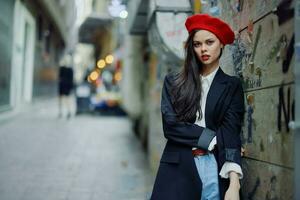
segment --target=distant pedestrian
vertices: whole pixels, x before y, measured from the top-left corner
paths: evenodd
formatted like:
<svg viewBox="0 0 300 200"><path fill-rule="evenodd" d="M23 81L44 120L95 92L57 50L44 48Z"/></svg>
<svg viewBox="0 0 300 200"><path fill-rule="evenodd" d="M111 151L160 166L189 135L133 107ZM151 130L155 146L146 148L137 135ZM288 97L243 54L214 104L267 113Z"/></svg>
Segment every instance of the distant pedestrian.
<svg viewBox="0 0 300 200"><path fill-rule="evenodd" d="M219 62L224 46L233 42L235 37L234 33L228 24L218 18L205 14L197 14L187 18L185 25L189 34L185 47L186 53L185 61L181 72L168 74L165 78L162 92L161 109L164 135L167 140L161 159L153 190L151 200L239 200L240 180L243 176L241 165L241 148L240 133L245 109L242 84L238 78L225 74L221 68Z"/></svg>
<svg viewBox="0 0 300 200"><path fill-rule="evenodd" d="M59 83L58 87L59 97L59 117L61 117L65 115L68 119L71 117L72 109L72 103L70 95L72 90L74 86L73 79L73 70L71 64L71 60L70 55L68 55L64 57L60 63L59 72Z"/></svg>

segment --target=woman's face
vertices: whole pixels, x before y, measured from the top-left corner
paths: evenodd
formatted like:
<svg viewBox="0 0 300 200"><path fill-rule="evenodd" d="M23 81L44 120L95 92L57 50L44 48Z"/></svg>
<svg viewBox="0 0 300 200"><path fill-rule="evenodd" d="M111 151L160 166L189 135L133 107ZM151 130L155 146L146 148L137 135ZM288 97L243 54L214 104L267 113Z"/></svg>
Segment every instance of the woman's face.
<svg viewBox="0 0 300 200"><path fill-rule="evenodd" d="M219 58L220 52L222 47L223 49L223 45L217 37L212 33L208 31L204 30L200 30L195 33L195 34L193 38L193 46L198 58L201 62L204 65L208 66L213 65L217 60L218 62Z"/></svg>

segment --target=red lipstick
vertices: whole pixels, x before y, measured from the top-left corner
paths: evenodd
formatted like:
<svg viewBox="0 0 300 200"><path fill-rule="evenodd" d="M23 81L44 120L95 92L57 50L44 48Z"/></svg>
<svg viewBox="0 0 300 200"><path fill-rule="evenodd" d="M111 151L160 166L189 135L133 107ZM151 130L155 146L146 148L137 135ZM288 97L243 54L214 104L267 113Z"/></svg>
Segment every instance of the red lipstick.
<svg viewBox="0 0 300 200"><path fill-rule="evenodd" d="M207 55L205 55L201 56L201 57L203 61L206 61L211 57Z"/></svg>

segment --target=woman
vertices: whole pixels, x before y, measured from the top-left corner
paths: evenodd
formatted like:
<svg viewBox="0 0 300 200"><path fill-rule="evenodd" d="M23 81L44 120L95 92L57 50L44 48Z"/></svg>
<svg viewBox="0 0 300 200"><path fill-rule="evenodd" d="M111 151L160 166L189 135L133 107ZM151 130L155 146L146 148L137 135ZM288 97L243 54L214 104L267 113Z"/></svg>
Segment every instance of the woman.
<svg viewBox="0 0 300 200"><path fill-rule="evenodd" d="M59 83L58 87L59 97L59 117L63 117L64 111L66 112L66 117L68 120L71 116L72 109L71 106L71 100L72 100L70 96L72 90L74 86L73 81L73 70L71 66L71 56L69 55L65 55L60 62L59 73Z"/></svg>
<svg viewBox="0 0 300 200"><path fill-rule="evenodd" d="M219 60L222 54L222 50L226 44L231 44L234 40L234 34L229 25L217 18L204 14L197 14L187 18L185 24L189 34L185 47L186 55L184 66L180 73L167 75L164 81L162 94L161 107L164 136L168 139L162 155L152 194L151 200L215 200L219 199L232 200L239 199L240 179L243 175L240 165L241 159L241 143L239 135L244 114L244 105L243 90L239 79L225 74L219 66Z"/></svg>

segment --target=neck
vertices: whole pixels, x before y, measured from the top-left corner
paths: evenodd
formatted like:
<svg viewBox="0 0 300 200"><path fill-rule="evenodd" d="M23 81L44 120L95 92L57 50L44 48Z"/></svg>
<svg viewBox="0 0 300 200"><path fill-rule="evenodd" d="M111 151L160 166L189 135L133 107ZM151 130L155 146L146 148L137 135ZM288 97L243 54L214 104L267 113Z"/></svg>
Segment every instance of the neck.
<svg viewBox="0 0 300 200"><path fill-rule="evenodd" d="M202 68L201 74L202 76L206 76L213 72L219 65L219 61L217 61L217 62L206 65L203 65Z"/></svg>

